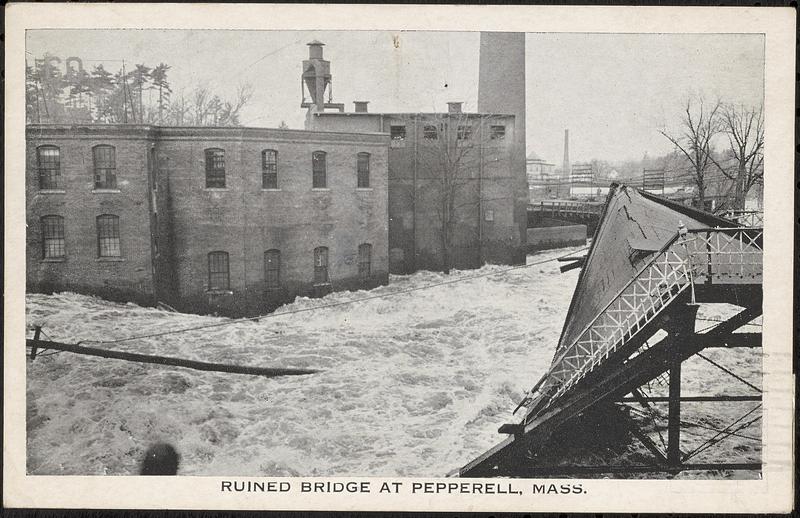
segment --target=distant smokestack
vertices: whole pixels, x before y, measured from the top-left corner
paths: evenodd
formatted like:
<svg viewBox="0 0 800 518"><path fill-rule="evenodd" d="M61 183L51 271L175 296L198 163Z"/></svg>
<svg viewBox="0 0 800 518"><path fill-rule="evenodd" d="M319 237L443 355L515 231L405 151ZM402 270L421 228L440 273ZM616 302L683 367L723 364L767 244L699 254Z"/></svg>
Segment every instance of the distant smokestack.
<svg viewBox="0 0 800 518"><path fill-rule="evenodd" d="M564 145L563 172L564 175L569 176L571 172L570 168L569 149L569 130L565 128Z"/></svg>
<svg viewBox="0 0 800 518"><path fill-rule="evenodd" d="M369 102L367 101L354 101L354 109L356 113L366 113L368 112L368 108L367 106Z"/></svg>
<svg viewBox="0 0 800 518"><path fill-rule="evenodd" d="M447 103L448 107L448 113L454 114L461 113L462 113L462 102L449 102Z"/></svg>

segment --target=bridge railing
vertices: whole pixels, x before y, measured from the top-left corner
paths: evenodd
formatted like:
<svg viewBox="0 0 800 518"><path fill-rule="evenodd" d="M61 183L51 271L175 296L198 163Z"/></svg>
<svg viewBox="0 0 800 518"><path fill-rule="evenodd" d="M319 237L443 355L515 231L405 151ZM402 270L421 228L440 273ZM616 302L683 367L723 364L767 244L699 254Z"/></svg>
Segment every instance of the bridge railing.
<svg viewBox="0 0 800 518"><path fill-rule="evenodd" d="M732 228L728 229L697 229L678 233L670 239L597 315L583 330L573 342L557 349L550 369L525 398L523 404L530 408L537 406L538 412L527 419L533 418L551 405L661 313L666 307L695 282L711 282L717 284L744 283L761 283L763 229Z"/></svg>
<svg viewBox="0 0 800 518"><path fill-rule="evenodd" d="M603 207L603 203L595 203L578 201L556 200L543 200L537 203L533 203L528 206L533 210L539 212L554 214L569 214L592 215L599 215L602 211Z"/></svg>
<svg viewBox="0 0 800 518"><path fill-rule="evenodd" d="M743 226L755 228L756 227L763 227L763 211L745 210L731 210L721 213L720 215L725 218L734 221Z"/></svg>

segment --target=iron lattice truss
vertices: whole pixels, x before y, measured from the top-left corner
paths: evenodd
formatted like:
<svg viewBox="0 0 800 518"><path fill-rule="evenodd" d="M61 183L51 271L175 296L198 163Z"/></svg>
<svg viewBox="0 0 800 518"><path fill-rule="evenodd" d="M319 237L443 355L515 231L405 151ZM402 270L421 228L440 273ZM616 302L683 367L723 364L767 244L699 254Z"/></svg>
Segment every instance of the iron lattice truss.
<svg viewBox="0 0 800 518"><path fill-rule="evenodd" d="M623 345L629 342L648 324L654 320L682 293L690 289L694 301L695 289L698 285L760 284L762 273L762 248L763 228L715 228L711 229L696 229L680 232L667 242L623 288L603 310L595 317L572 343L558 349L548 372L528 394L521 404L529 409L528 422L540 415L599 365L605 362Z"/></svg>

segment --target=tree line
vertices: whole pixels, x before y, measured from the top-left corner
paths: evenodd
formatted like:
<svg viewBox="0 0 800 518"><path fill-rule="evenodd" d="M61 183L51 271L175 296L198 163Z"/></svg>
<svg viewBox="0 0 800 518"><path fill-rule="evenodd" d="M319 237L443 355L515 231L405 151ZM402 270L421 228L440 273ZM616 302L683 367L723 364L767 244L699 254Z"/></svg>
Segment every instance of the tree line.
<svg viewBox="0 0 800 518"><path fill-rule="evenodd" d="M174 93L168 76L171 66L165 63L152 66L136 64L129 68L123 61L116 72L108 71L103 64L94 65L90 71L85 70L81 59L73 57L66 59L62 71L62 59L47 53L42 58L26 64L26 114L28 122L65 123L154 124L180 126L240 126L240 112L252 98L253 90L251 84L241 83L232 97L226 98L205 86L198 86L187 92Z"/></svg>
<svg viewBox="0 0 800 518"><path fill-rule="evenodd" d="M713 182L716 173L729 181L731 202L729 208L735 210L744 210L747 196L753 186L763 182L764 164L764 121L763 106L755 107L717 101L710 104L701 97L697 99L688 98L677 130L660 129L660 133L672 143L679 158L697 188L697 195L700 206L703 206L707 193ZM729 145L720 152L714 148L720 137Z"/></svg>

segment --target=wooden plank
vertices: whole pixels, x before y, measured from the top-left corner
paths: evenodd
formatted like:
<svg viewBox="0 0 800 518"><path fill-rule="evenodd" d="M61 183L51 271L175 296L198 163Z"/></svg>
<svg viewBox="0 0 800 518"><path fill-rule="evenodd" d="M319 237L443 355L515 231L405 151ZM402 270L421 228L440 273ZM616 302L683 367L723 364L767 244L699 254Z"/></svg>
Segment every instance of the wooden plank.
<svg viewBox="0 0 800 518"><path fill-rule="evenodd" d="M271 377L290 375L306 375L318 372L317 370L284 368L267 368L203 362L178 358L108 350L50 341L46 341L27 339L27 345L33 348L37 347L64 351L93 356L130 361L188 368L205 371L212 371L239 374L257 375Z"/></svg>
<svg viewBox="0 0 800 518"><path fill-rule="evenodd" d="M632 420L628 419L628 427L631 432L656 458L659 464L667 464L667 459L654 442L645 434L641 430Z"/></svg>
<svg viewBox="0 0 800 518"><path fill-rule="evenodd" d="M616 473L675 473L683 471L761 471L762 467L761 463L693 463L691 464L683 464L677 467L670 467L655 465L600 465L594 466L590 465L570 466L528 466L520 468L519 472L512 475L504 475L522 478L539 478L551 476Z"/></svg>
<svg viewBox="0 0 800 518"><path fill-rule="evenodd" d="M35 328L33 340L33 344L31 348L30 356L31 360L34 360L36 356L38 347L37 346L40 338L42 327L37 325Z"/></svg>
<svg viewBox="0 0 800 518"><path fill-rule="evenodd" d="M723 395L721 396L684 396L680 397L680 402L758 402L762 401L762 395ZM651 396L644 399L647 403L662 403L669 402L670 397L662 396ZM636 397L624 397L616 400L617 402L630 403L641 401Z"/></svg>

